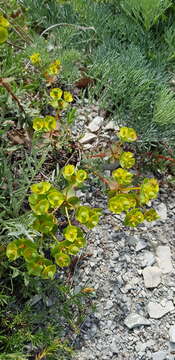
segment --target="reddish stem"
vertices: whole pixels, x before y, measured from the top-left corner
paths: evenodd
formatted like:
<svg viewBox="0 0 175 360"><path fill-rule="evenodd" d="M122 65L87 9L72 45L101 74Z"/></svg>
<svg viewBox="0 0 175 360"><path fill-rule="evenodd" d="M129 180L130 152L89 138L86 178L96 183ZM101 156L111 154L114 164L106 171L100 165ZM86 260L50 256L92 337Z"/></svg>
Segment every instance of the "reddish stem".
<svg viewBox="0 0 175 360"><path fill-rule="evenodd" d="M151 152L147 152L146 155L151 156L153 156L159 159L165 159L163 160L171 161L175 162L175 159L171 158L172 157L167 157L163 155L155 155Z"/></svg>

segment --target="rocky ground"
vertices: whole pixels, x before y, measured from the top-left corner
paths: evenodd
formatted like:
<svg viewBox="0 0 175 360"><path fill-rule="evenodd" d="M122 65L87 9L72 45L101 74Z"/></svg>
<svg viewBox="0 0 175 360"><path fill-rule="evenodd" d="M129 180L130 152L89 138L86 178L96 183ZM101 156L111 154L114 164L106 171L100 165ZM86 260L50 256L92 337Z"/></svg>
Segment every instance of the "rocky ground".
<svg viewBox="0 0 175 360"><path fill-rule="evenodd" d="M157 210L161 219L153 223L146 222L135 229L128 229L122 225L122 216L113 214L107 210L105 196L97 196L95 187L90 185L87 193L79 192L84 204L104 208L104 214L101 218L99 225L88 233L88 246L86 252L91 255L79 268L74 275L75 292L84 287L92 287L96 308L95 312L87 318L82 327L81 337L75 337L74 345L78 348L74 360L93 360L97 359L130 360L171 360L175 359L175 276L173 268L175 262L174 231L175 209L175 194L165 189L161 190L159 198L152 203L153 207ZM103 117L99 115L98 107L96 106L82 115L84 109L80 109L77 125L74 130L76 135L84 129L84 134L79 141L90 149L99 137L111 136L109 128L116 126L112 123L105 126Z"/></svg>

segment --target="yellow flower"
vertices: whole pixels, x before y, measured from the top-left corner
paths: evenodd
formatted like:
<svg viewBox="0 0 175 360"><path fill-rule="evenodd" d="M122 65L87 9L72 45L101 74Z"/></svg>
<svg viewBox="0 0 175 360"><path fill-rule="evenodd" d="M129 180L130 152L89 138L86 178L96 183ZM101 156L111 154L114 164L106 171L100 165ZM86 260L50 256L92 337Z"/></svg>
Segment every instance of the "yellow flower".
<svg viewBox="0 0 175 360"><path fill-rule="evenodd" d="M65 110L68 106L68 102L67 102L63 100L59 100L58 105L59 109L61 110Z"/></svg>
<svg viewBox="0 0 175 360"><path fill-rule="evenodd" d="M135 159L133 153L129 152L123 152L120 157L119 160L120 165L124 168L128 169L132 167L135 163Z"/></svg>
<svg viewBox="0 0 175 360"><path fill-rule="evenodd" d="M126 226L135 227L144 221L144 216L142 212L138 209L134 209L130 211L129 211L126 216L124 221L124 225Z"/></svg>
<svg viewBox="0 0 175 360"><path fill-rule="evenodd" d="M29 57L33 65L34 64L39 64L41 62L41 58L40 53L34 53Z"/></svg>
<svg viewBox="0 0 175 360"><path fill-rule="evenodd" d="M54 88L50 91L50 95L53 99L58 100L61 98L63 91L59 88Z"/></svg>
<svg viewBox="0 0 175 360"><path fill-rule="evenodd" d="M121 141L126 142L132 142L136 140L137 139L137 135L134 129L133 128L123 127L121 128L120 129L120 130L118 134L118 138L119 137Z"/></svg>
<svg viewBox="0 0 175 360"><path fill-rule="evenodd" d="M49 75L56 75L60 72L61 66L61 62L59 60L55 60L48 68L47 71Z"/></svg>
<svg viewBox="0 0 175 360"><path fill-rule="evenodd" d="M63 169L63 175L65 179L66 177L66 179L71 177L75 172L75 168L74 165L66 165Z"/></svg>
<svg viewBox="0 0 175 360"><path fill-rule="evenodd" d="M66 91L64 91L64 100L67 102L72 102L73 101L73 97L71 93Z"/></svg>
<svg viewBox="0 0 175 360"><path fill-rule="evenodd" d="M126 170L122 169L123 168L119 168L117 169L112 172L112 176L118 183L119 184L124 185L128 185L132 182L133 174L132 174Z"/></svg>
<svg viewBox="0 0 175 360"><path fill-rule="evenodd" d="M44 119L39 117L37 117L33 119L33 126L34 130L39 131L43 129L44 125Z"/></svg>
<svg viewBox="0 0 175 360"><path fill-rule="evenodd" d="M56 118L52 116L49 116L49 115L45 117L44 120L44 130L49 131L55 130L56 128Z"/></svg>
<svg viewBox="0 0 175 360"><path fill-rule="evenodd" d="M9 27L10 24L9 23L7 19L2 15L0 15L0 26L4 27L5 28Z"/></svg>

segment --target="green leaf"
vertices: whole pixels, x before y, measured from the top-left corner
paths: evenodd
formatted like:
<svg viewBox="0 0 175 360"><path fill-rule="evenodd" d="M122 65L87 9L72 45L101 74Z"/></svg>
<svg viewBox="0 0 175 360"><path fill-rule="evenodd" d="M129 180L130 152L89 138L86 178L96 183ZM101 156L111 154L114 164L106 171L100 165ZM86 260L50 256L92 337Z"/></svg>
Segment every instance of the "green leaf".
<svg viewBox="0 0 175 360"><path fill-rule="evenodd" d="M75 115L76 111L77 111L75 107L71 109L67 114L67 119L66 119L68 124L72 124L75 119Z"/></svg>
<svg viewBox="0 0 175 360"><path fill-rule="evenodd" d="M74 243L74 245L75 245L80 248L84 248L85 247L87 243L85 238L82 236L78 236Z"/></svg>
<svg viewBox="0 0 175 360"><path fill-rule="evenodd" d="M41 183L34 184L31 186L31 190L33 193L40 194L44 194L48 192L51 187L51 184L48 182L39 182Z"/></svg>
<svg viewBox="0 0 175 360"><path fill-rule="evenodd" d="M90 207L86 206L80 206L77 211L75 216L78 221L83 224L85 224L89 221L90 213Z"/></svg>
<svg viewBox="0 0 175 360"><path fill-rule="evenodd" d="M74 165L66 165L63 169L63 174L64 178L70 181L72 176L75 172L75 168Z"/></svg>
<svg viewBox="0 0 175 360"><path fill-rule="evenodd" d="M36 257L34 261L27 262L27 269L30 275L31 274L36 276L40 276L42 271L43 271L44 267L45 266L50 265L51 261L50 261L39 255L39 256Z"/></svg>
<svg viewBox="0 0 175 360"><path fill-rule="evenodd" d="M53 208L57 208L61 206L63 203L65 199L65 196L60 192L55 190L50 192L49 193L47 197L49 201Z"/></svg>
<svg viewBox="0 0 175 360"><path fill-rule="evenodd" d="M121 168L119 168L115 170L112 173L112 177L116 180L118 184L123 185L128 185L132 182L133 174L132 174L126 170Z"/></svg>
<svg viewBox="0 0 175 360"><path fill-rule="evenodd" d="M79 204L80 202L79 198L75 196L73 196L69 198L68 201L68 205L72 207L73 208Z"/></svg>
<svg viewBox="0 0 175 360"><path fill-rule="evenodd" d="M41 215L47 213L49 209L50 205L49 201L46 199L44 199L40 201L33 206L31 206L32 209L34 213L38 214L36 215Z"/></svg>
<svg viewBox="0 0 175 360"><path fill-rule="evenodd" d="M33 228L37 231L41 233L43 233L47 234L52 231L55 225L56 223L57 225L57 220L53 214L46 214L36 217L36 218L33 224Z"/></svg>
<svg viewBox="0 0 175 360"><path fill-rule="evenodd" d="M42 278L46 279L51 278L49 279L53 280L56 272L56 265L49 265L45 267L41 274Z"/></svg>
<svg viewBox="0 0 175 360"><path fill-rule="evenodd" d="M68 241L73 242L76 240L78 232L78 228L75 226L69 225L64 229L64 233L63 231L65 237Z"/></svg>
<svg viewBox="0 0 175 360"><path fill-rule="evenodd" d="M29 247L27 248L23 251L23 256L26 261L28 261L35 260L35 259L38 255L37 251L36 250L36 249Z"/></svg>
<svg viewBox="0 0 175 360"><path fill-rule="evenodd" d="M62 253L57 254L55 256L55 260L58 266L59 265L61 267L68 267L70 265L71 261L71 259L69 255Z"/></svg>
<svg viewBox="0 0 175 360"><path fill-rule="evenodd" d="M10 259L8 260L13 261L15 260L20 256L18 252L18 249L15 242L14 241L10 243L7 245L6 252L6 256Z"/></svg>
<svg viewBox="0 0 175 360"><path fill-rule="evenodd" d="M127 213L127 214L125 218L124 223L126 226L135 227L144 221L144 216L142 212L138 209L134 209Z"/></svg>
<svg viewBox="0 0 175 360"><path fill-rule="evenodd" d="M80 248L75 245L71 245L67 248L68 254L72 255L76 255L80 250Z"/></svg>
<svg viewBox="0 0 175 360"><path fill-rule="evenodd" d="M80 184L84 182L87 178L87 172L85 170L81 169L77 171L76 174L76 178L75 176L76 183Z"/></svg>
<svg viewBox="0 0 175 360"><path fill-rule="evenodd" d="M160 217L156 211L155 209L150 209L144 212L144 216L145 220L149 222L154 221L160 218Z"/></svg>

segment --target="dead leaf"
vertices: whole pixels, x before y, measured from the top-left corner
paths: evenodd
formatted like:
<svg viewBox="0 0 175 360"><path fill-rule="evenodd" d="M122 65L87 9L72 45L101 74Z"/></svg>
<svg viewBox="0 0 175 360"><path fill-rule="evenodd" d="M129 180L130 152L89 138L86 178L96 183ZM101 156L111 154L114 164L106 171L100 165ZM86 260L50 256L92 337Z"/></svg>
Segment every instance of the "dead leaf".
<svg viewBox="0 0 175 360"><path fill-rule="evenodd" d="M81 292L86 293L90 293L95 292L95 289L93 288L85 288L81 290Z"/></svg>
<svg viewBox="0 0 175 360"><path fill-rule="evenodd" d="M16 130L12 130L8 131L7 135L8 137L11 141L13 145L27 145L29 147L31 145L31 141L27 132L23 129L14 129Z"/></svg>
<svg viewBox="0 0 175 360"><path fill-rule="evenodd" d="M78 88L80 89L84 89L95 83L95 79L88 77L82 77L81 79L77 81L74 85Z"/></svg>

